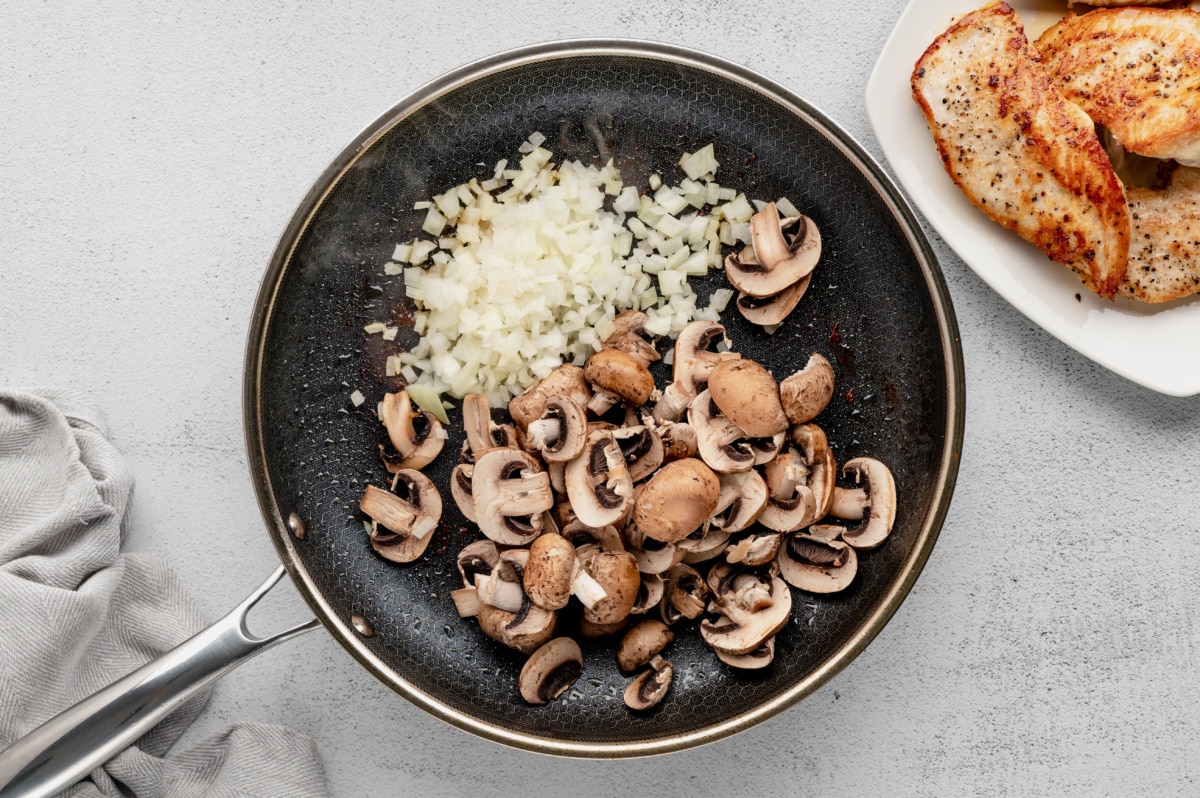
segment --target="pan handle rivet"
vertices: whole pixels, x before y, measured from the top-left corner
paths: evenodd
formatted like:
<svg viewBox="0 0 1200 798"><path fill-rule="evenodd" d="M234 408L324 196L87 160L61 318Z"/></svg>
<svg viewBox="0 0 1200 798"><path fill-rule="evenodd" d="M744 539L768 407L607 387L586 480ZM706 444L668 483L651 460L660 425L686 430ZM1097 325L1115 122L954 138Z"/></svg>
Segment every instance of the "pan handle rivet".
<svg viewBox="0 0 1200 798"><path fill-rule="evenodd" d="M373 626L364 618L356 614L352 614L350 619L353 627L358 633L365 637L372 637L374 633Z"/></svg>
<svg viewBox="0 0 1200 798"><path fill-rule="evenodd" d="M306 532L305 524L297 514L293 512L288 517L286 523L288 528L297 539L302 540L305 538Z"/></svg>

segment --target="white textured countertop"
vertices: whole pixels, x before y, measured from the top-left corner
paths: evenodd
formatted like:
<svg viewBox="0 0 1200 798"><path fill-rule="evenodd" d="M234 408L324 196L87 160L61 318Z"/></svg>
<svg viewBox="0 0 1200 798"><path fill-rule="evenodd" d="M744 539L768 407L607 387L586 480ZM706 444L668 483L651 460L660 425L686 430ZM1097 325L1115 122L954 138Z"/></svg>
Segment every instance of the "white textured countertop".
<svg viewBox="0 0 1200 798"><path fill-rule="evenodd" d="M243 350L255 292L275 242L310 183L359 131L402 97L448 69L509 47L562 37L639 37L689 46L744 64L811 100L878 156L862 103L868 73L903 5L902 0L731 3L525 2L503 3L329 3L53 4L9 9L0 34L0 386L69 385L91 392L138 477L128 547L160 554L172 563L209 618L219 617L277 564L248 478L240 418ZM315 737L333 796L592 795L1185 795L1200 790L1199 590L1200 546L1200 400L1162 397L1109 373L1051 338L1004 303L935 238L961 327L968 391L966 434L957 491L940 539L921 578L891 623L850 666L809 699L745 733L698 750L644 760L598 762L551 759L476 739L425 714L376 681L322 631L270 651L225 678L188 738L206 735L240 719L286 724ZM301 600L285 593L263 609L265 629L305 615Z"/></svg>

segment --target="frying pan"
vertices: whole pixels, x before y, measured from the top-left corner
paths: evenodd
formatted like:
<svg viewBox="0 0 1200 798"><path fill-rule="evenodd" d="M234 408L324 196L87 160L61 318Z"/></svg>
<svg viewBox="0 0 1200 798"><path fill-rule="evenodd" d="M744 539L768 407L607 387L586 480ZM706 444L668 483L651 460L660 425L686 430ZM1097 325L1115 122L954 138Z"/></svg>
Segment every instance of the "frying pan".
<svg viewBox="0 0 1200 798"><path fill-rule="evenodd" d="M708 742L752 726L812 692L852 660L882 628L914 583L935 542L951 498L962 437L964 385L956 322L940 270L919 225L897 189L863 150L817 110L781 86L736 65L678 47L623 40L586 40L529 47L495 56L444 76L391 109L347 147L309 192L289 224L263 279L249 336L244 386L244 419L252 477L272 541L287 572L322 624L362 665L406 698L453 725L501 743L550 754L613 757L662 753ZM526 706L516 686L523 657L486 638L474 623L458 618L448 593L459 585L454 556L480 533L446 500L443 521L423 558L405 566L383 560L371 550L357 505L366 485L388 482L377 448L386 435L373 412L375 401L401 384L382 373L386 355L417 342L402 279L382 274L395 245L416 235L425 215L412 204L474 177L486 177L535 130L544 133L556 159L617 164L626 184L643 185L654 172L678 181L680 156L713 141L721 165L717 179L761 200L787 197L816 222L823 239L823 257L804 299L779 330L769 334L730 311L722 316L735 349L783 377L820 351L839 374L834 400L819 418L839 462L865 454L889 464L900 496L895 531L882 547L863 556L852 588L829 598L796 594L791 621L777 638L775 662L762 672L737 672L719 663L694 630L682 629L669 652L677 673L667 700L649 713L632 714L620 700L625 684L607 642L584 641L585 672L563 698L544 707ZM311 626L256 641L245 633L244 614L277 575L207 634L227 649L224 660L199 643L162 680L173 683L198 659L209 659L208 680L230 663ZM425 472L445 486L462 442L461 425L451 423L444 453ZM363 326L379 320L402 327L395 343L365 334ZM718 272L695 285L703 300L725 280ZM355 388L369 399L357 408L348 399ZM112 692L107 703L124 701L125 689ZM658 364L657 384L664 385L667 367ZM125 713L144 720L147 709Z"/></svg>

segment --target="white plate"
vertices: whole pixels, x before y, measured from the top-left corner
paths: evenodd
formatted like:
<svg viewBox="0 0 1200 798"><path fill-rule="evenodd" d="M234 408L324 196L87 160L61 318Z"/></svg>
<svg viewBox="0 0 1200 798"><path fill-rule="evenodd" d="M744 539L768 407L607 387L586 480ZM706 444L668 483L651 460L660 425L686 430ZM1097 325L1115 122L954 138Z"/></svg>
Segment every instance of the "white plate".
<svg viewBox="0 0 1200 798"><path fill-rule="evenodd" d="M878 141L900 183L934 229L987 284L1036 324L1090 359L1135 382L1167 395L1188 396L1200 393L1200 296L1155 306L1119 298L1114 302L1104 301L1085 288L1072 271L1049 260L1040 250L992 221L967 200L945 172L924 118L912 98L909 81L914 65L929 44L949 26L952 18L984 5L987 0L913 0L902 15L880 55L866 90L866 109ZM1030 41L1066 12L1065 1L1008 0L1025 23Z"/></svg>

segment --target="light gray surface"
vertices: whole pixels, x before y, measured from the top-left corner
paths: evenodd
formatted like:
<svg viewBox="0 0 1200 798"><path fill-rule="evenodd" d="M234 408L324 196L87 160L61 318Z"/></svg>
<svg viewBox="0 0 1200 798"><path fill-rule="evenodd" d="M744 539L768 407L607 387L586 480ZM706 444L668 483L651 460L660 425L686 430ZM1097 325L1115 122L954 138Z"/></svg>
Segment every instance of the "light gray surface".
<svg viewBox="0 0 1200 798"><path fill-rule="evenodd" d="M216 618L262 580L276 563L247 476L239 416L244 338L258 281L279 233L309 184L358 131L408 92L461 63L513 46L567 36L639 36L698 48L754 68L812 101L877 154L861 101L868 74L903 2L763 2L751 13L745 5L610 0L601 4L528 2L477 5L367 2L299 8L279 3L54 5L7 12L0 34L0 230L5 266L0 282L0 382L10 387L59 383L94 395L137 478L129 546L168 558L208 618ZM327 636L317 632L266 654L225 679L190 735L205 735L241 719L287 724L316 738L333 795L467 795L641 794L806 795L1194 794L1200 773L1197 593L1200 400L1164 398L1116 377L1069 350L1013 311L935 240L960 320L968 381L967 432L958 488L945 529L925 572L892 623L851 666L810 699L755 729L703 749L649 760L613 763L552 760L474 739L427 716L377 683ZM266 627L303 616L298 598L280 597L261 613Z"/></svg>

